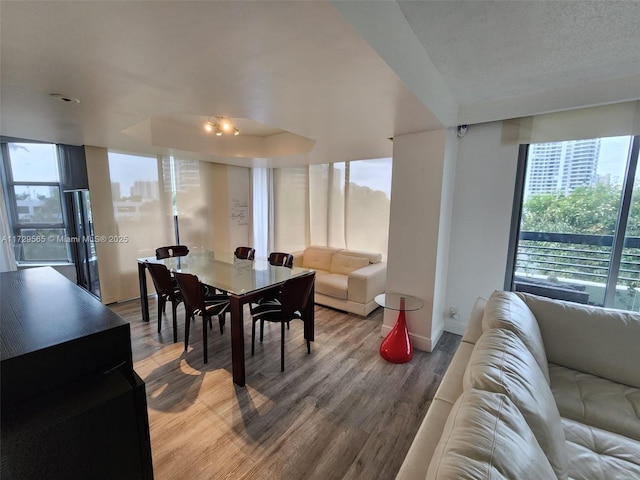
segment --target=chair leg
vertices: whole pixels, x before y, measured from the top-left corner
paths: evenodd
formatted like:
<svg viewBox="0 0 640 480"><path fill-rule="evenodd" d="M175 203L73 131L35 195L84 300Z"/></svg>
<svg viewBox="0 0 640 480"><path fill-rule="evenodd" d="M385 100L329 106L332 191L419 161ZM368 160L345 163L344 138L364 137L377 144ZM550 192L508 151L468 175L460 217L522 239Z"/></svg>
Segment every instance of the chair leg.
<svg viewBox="0 0 640 480"><path fill-rule="evenodd" d="M224 332L225 318L224 313L218 316L219 325L220 329L220 333L223 334Z"/></svg>
<svg viewBox="0 0 640 480"><path fill-rule="evenodd" d="M164 305L165 299L159 295L158 298L158 307L157 305L158 313L158 325L157 330L159 334L161 331L162 319L162 315L164 311Z"/></svg>
<svg viewBox="0 0 640 480"><path fill-rule="evenodd" d="M177 303L176 303L172 301L172 313L173 333L173 342L177 344Z"/></svg>
<svg viewBox="0 0 640 480"><path fill-rule="evenodd" d="M186 352L188 348L189 336L190 326L192 318L192 316L189 310L188 310L185 305L185 341L184 339L185 346L185 350Z"/></svg>
<svg viewBox="0 0 640 480"><path fill-rule="evenodd" d="M255 339L256 320L253 320L252 318L252 336L251 353L252 357L254 355Z"/></svg>
<svg viewBox="0 0 640 480"><path fill-rule="evenodd" d="M284 357L285 337L285 322L280 322L281 324L281 372L285 371L284 370Z"/></svg>
<svg viewBox="0 0 640 480"><path fill-rule="evenodd" d="M264 320L261 319L260 322L260 341L262 344L263 340L264 322Z"/></svg>
<svg viewBox="0 0 640 480"><path fill-rule="evenodd" d="M309 355L310 353L310 340L308 339L306 339L307 349Z"/></svg>
<svg viewBox="0 0 640 480"><path fill-rule="evenodd" d="M202 328L203 330L203 345L204 363L206 364L208 361L208 355L207 334L207 330L206 326L207 322L207 319L203 316ZM209 316L209 323L211 323L211 319Z"/></svg>

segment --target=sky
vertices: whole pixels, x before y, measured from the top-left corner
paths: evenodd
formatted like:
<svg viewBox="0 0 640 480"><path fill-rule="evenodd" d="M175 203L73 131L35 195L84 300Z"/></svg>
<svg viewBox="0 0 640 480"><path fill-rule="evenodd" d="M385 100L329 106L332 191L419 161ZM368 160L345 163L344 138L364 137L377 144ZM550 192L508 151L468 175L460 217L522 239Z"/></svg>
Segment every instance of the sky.
<svg viewBox="0 0 640 480"><path fill-rule="evenodd" d="M624 176L631 138L628 135L623 137L615 137L603 138L601 141L601 148L597 172L598 175L602 175L611 174L612 177L617 176L622 180Z"/></svg>
<svg viewBox="0 0 640 480"><path fill-rule="evenodd" d="M47 144L19 144L11 152L11 158L18 161L12 162L14 177L17 181L21 178L39 181L55 180L57 178L55 156L55 147ZM109 152L109 167L112 179L120 183L122 195L127 195L134 181L158 181L155 157L150 157ZM352 182L385 192L390 198L391 182L391 158L356 161L351 162L350 171L350 178ZM623 180L631 136L605 138L601 139L601 149L597 172L598 175L611 174L612 178L617 177ZM40 159L36 164L35 157ZM381 170L386 173L381 175Z"/></svg>
<svg viewBox="0 0 640 480"><path fill-rule="evenodd" d="M13 177L14 181L40 181L44 182L48 181L57 182L58 178L57 163L55 146L50 144L24 143L26 144L10 144L10 154Z"/></svg>
<svg viewBox="0 0 640 480"><path fill-rule="evenodd" d="M382 158L382 159L355 161L350 162L350 182L370 187L371 189L385 192L388 198L390 198L391 184L392 158Z"/></svg>
<svg viewBox="0 0 640 480"><path fill-rule="evenodd" d="M110 170L114 179L119 179L121 186L121 191L125 194L133 184L133 181L127 183L125 179L157 181L157 170L149 167L149 157L136 156L110 152L109 156ZM372 160L352 161L350 167L350 180L355 183L368 186L374 190L384 191L390 198L391 184L391 158ZM631 138L630 136L605 138L601 139L601 149L597 172L598 176L609 174L613 177L619 177L620 181L623 180ZM386 174L379 175L382 169ZM150 159L155 162L155 158Z"/></svg>
<svg viewBox="0 0 640 480"><path fill-rule="evenodd" d="M113 183L120 183L121 195L128 196L134 181L158 181L157 158L139 155L133 155L111 152L108 153L109 163L109 171Z"/></svg>
<svg viewBox="0 0 640 480"><path fill-rule="evenodd" d="M158 181L154 157L146 157L109 152L109 167L112 179L120 183L122 195L126 195L133 184L133 180L139 180ZM383 191L390 199L391 183L391 158L357 161L352 161L350 165L350 181L361 185L365 185L375 190ZM150 166L150 160L154 165ZM380 174L381 170L385 173Z"/></svg>

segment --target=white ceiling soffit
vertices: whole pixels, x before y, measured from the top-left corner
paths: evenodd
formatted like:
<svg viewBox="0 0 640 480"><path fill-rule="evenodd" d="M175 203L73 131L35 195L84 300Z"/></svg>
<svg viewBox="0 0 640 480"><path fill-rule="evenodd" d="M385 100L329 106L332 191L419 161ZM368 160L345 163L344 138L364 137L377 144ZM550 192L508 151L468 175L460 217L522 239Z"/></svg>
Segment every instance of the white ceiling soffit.
<svg viewBox="0 0 640 480"><path fill-rule="evenodd" d="M173 115L171 116L156 116L124 130L124 133L156 147L161 147L188 152L202 153L218 157L262 158L287 157L310 152L315 144L314 140L279 129L271 128L249 119L235 118L229 118L240 131L238 136L226 134L219 136L212 132L206 132L203 127L210 118L205 116Z"/></svg>
<svg viewBox="0 0 640 480"><path fill-rule="evenodd" d="M332 0L333 6L340 12L371 46L391 67L412 91L440 120L446 126L457 126L457 104L448 87L446 81L431 60L428 49L420 42L397 2L391 1L354 1Z"/></svg>
<svg viewBox="0 0 640 480"><path fill-rule="evenodd" d="M398 1L398 5L430 60L440 73L459 105L458 123L474 123L640 99L640 1L484 1Z"/></svg>
<svg viewBox="0 0 640 480"><path fill-rule="evenodd" d="M242 165L276 166L330 162L390 156L393 149L388 137L441 128L442 123L327 1L157 2L123 1L13 2L1 1L0 24L0 131L2 135L62 143L83 144L141 153L178 153L185 157ZM270 159L218 156L205 141L201 148L194 148L187 134L174 147L155 137L152 143L122 132L145 128L144 122L176 115L221 115L252 120L315 141L309 152ZM58 93L81 99L79 105L52 101L49 93Z"/></svg>

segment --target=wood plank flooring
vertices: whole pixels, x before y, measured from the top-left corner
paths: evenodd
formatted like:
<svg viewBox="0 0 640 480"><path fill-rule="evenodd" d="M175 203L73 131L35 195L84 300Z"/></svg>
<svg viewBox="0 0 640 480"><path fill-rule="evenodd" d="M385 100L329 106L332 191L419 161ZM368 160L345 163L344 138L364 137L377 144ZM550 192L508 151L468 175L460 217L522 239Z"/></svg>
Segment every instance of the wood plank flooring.
<svg viewBox="0 0 640 480"><path fill-rule="evenodd" d="M139 300L109 306L130 323L135 370L146 382L154 472L156 480L195 479L319 479L393 479L398 470L460 340L460 336L445 333L433 353L415 351L411 363L400 365L388 363L378 355L382 308L364 319L316 305L316 332L309 356L306 351L301 322L293 322L286 336L284 373L280 372L280 325L266 324L263 344L257 338L255 356L250 356L251 324L245 311L246 388L237 387L232 382L229 320L222 336L216 321L209 333L209 363L203 364L201 322L196 320L191 329L189 350L184 352L184 311L181 305L178 310L178 344L172 341L170 304L163 320L162 333L157 332L156 300L150 296L150 323L142 323Z"/></svg>

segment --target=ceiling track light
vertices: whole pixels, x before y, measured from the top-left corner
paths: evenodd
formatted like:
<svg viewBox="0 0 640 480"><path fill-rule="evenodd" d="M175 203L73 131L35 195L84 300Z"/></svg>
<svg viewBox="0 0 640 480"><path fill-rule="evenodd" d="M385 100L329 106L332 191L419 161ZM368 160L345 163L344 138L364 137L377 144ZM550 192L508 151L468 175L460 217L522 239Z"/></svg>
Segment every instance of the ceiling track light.
<svg viewBox="0 0 640 480"><path fill-rule="evenodd" d="M205 131L209 133L214 132L218 136L222 136L223 133L228 133L232 134L236 136L240 134L240 130L234 126L230 119L226 117L215 117L215 122L212 122L210 118L204 125Z"/></svg>

